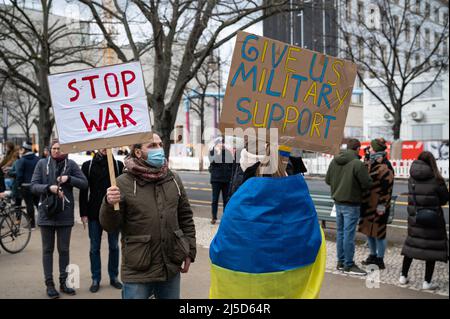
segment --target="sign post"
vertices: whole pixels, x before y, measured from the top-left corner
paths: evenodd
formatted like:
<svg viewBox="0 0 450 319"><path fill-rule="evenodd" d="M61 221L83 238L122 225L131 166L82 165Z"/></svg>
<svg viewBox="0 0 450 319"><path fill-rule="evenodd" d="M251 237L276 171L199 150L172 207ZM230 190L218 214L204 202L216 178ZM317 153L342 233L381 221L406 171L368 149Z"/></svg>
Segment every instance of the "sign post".
<svg viewBox="0 0 450 319"><path fill-rule="evenodd" d="M111 185L115 186L115 175L111 148L127 145L147 142L153 137L141 65L138 61L122 64L50 75L48 77L50 92L57 130L62 152L71 153L103 148L107 148L107 154ZM120 205L115 205L117 211Z"/></svg>

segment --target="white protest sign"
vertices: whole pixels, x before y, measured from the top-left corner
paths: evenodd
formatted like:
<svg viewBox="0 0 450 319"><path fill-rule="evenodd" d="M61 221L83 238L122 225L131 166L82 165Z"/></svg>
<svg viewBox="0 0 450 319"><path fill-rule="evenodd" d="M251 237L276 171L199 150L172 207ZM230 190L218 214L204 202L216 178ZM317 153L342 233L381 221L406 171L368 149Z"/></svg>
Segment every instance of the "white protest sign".
<svg viewBox="0 0 450 319"><path fill-rule="evenodd" d="M146 94L141 66L138 61L116 65L51 75L48 78L52 103L60 144L64 152L76 152L93 149L115 147L148 141L151 137L151 124L148 110Z"/></svg>

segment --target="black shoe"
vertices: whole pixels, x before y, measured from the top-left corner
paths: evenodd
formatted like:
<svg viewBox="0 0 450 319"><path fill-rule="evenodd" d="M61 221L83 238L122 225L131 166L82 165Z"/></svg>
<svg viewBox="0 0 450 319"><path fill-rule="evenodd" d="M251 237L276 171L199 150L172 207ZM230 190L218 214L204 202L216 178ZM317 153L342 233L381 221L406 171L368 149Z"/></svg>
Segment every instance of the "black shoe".
<svg viewBox="0 0 450 319"><path fill-rule="evenodd" d="M344 263L342 262L338 262L336 268L338 271L343 271L344 269Z"/></svg>
<svg viewBox="0 0 450 319"><path fill-rule="evenodd" d="M76 291L74 289L67 287L66 282L65 284L65 280L63 284L62 282L60 285L60 291L66 294L71 295L75 295L76 293Z"/></svg>
<svg viewBox="0 0 450 319"><path fill-rule="evenodd" d="M369 255L367 259L361 262L364 265L377 264L377 259L376 255Z"/></svg>
<svg viewBox="0 0 450 319"><path fill-rule="evenodd" d="M47 287L46 292L49 298L54 299L56 299L60 297L60 296L59 292L55 289L55 286L53 282L47 282L46 285Z"/></svg>
<svg viewBox="0 0 450 319"><path fill-rule="evenodd" d="M217 219L213 218L211 221L212 226L213 225L216 224Z"/></svg>
<svg viewBox="0 0 450 319"><path fill-rule="evenodd" d="M344 269L344 273L346 274L362 276L366 276L367 274L367 272L361 269L355 264L354 264L350 267L345 267Z"/></svg>
<svg viewBox="0 0 450 319"><path fill-rule="evenodd" d="M93 280L91 285L90 289L89 289L91 293L95 293L98 292L98 291L100 287L99 281L95 280Z"/></svg>
<svg viewBox="0 0 450 319"><path fill-rule="evenodd" d="M110 281L111 286L113 286L115 288L120 290L120 288L121 290L123 286L122 283L121 283L116 279Z"/></svg>
<svg viewBox="0 0 450 319"><path fill-rule="evenodd" d="M382 270L386 268L384 263L384 259L380 257L377 257L376 260L376 264L378 267L378 268Z"/></svg>

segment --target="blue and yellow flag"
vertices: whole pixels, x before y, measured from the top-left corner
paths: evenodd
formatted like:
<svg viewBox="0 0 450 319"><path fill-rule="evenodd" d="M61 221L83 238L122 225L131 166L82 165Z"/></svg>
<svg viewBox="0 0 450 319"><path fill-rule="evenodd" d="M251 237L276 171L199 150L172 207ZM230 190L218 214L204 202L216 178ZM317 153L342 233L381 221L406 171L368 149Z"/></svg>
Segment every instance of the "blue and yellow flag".
<svg viewBox="0 0 450 319"><path fill-rule="evenodd" d="M282 178L254 177L245 182L232 197L227 205L217 233L210 245L211 275L210 298L240 298L245 299L268 298L318 298L323 280L326 262L326 246L323 232L320 226L315 208L302 174Z"/></svg>

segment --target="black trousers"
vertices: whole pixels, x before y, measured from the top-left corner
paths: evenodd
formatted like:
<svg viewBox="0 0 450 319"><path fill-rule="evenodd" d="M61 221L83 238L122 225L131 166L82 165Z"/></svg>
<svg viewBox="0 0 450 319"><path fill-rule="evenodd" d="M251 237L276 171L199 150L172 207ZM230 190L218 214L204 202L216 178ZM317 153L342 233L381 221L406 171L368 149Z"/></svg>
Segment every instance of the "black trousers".
<svg viewBox="0 0 450 319"><path fill-rule="evenodd" d="M219 201L220 193L222 193L223 206L225 210L226 203L227 204L229 188L229 183L216 182L212 182L212 217L213 219L217 219L218 206Z"/></svg>
<svg viewBox="0 0 450 319"><path fill-rule="evenodd" d="M68 275L66 267L69 265L69 251L71 235L72 226L42 226L40 227L42 242L44 275L46 284L53 281L53 255L55 243L55 236L57 243L57 247L59 258L59 277L60 283L65 282Z"/></svg>
<svg viewBox="0 0 450 319"><path fill-rule="evenodd" d="M426 280L429 284L430 283L434 272L435 265L435 261L426 261L425 274L425 282ZM402 275L406 277L407 277L410 267L412 263L413 259L405 256L403 262L402 271Z"/></svg>

